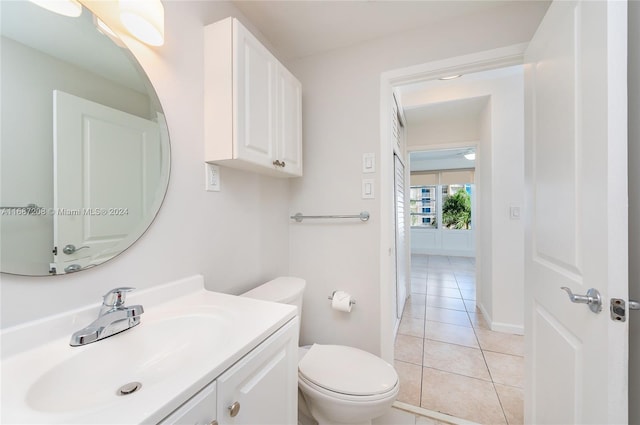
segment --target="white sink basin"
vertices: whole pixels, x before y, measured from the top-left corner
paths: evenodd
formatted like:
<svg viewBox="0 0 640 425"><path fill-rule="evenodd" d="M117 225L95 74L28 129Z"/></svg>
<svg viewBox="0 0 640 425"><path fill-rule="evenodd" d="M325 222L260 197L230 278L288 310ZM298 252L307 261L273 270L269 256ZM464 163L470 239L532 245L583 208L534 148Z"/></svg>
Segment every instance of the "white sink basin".
<svg viewBox="0 0 640 425"><path fill-rule="evenodd" d="M31 385L26 396L27 404L34 409L45 412L77 411L79 407L92 409L118 402L120 397L130 397L135 394L124 396L117 394L119 387L134 381L141 383L140 393L169 380L184 370L186 362L202 363L205 357L230 336L231 322L219 315L192 315L174 317L149 323L144 322L124 332L80 348L66 360L54 366Z"/></svg>
<svg viewBox="0 0 640 425"><path fill-rule="evenodd" d="M81 347L70 347L69 342L71 334L90 323L95 317L99 308L98 304L62 315L2 331L1 396L0 423L95 424L154 424L159 422L250 351L254 347L295 316L295 307L206 291L201 275L131 294L127 301L129 305L142 304L145 310L139 325L108 338ZM117 395L119 388L131 382L141 382L141 388L129 395Z"/></svg>

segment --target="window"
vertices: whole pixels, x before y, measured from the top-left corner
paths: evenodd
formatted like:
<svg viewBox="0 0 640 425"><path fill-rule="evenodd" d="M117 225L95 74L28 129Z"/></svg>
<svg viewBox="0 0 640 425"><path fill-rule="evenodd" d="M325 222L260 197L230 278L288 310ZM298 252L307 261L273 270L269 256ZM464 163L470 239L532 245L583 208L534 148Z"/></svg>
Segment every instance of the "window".
<svg viewBox="0 0 640 425"><path fill-rule="evenodd" d="M428 227L435 228L436 220L436 194L437 186L415 186L410 188L410 203L411 225L412 226Z"/></svg>
<svg viewBox="0 0 640 425"><path fill-rule="evenodd" d="M438 218L443 224L443 228L449 229L468 230L472 229L471 213L472 184L450 184L448 185L434 185L410 186L410 211L412 227L438 228Z"/></svg>

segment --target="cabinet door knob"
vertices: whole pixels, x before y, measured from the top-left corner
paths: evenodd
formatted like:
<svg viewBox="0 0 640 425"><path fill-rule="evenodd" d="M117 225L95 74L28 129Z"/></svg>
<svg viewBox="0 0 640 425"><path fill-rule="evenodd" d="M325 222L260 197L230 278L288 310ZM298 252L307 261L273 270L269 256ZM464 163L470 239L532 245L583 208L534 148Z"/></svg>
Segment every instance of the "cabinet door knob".
<svg viewBox="0 0 640 425"><path fill-rule="evenodd" d="M240 403L236 401L230 406L228 408L230 416L233 417L237 416L240 410Z"/></svg>
<svg viewBox="0 0 640 425"><path fill-rule="evenodd" d="M219 425L217 420L213 419L215 420L213 420L208 424L211 425Z"/></svg>
<svg viewBox="0 0 640 425"><path fill-rule="evenodd" d="M286 165L285 161L282 161L281 164L282 167L284 168Z"/></svg>
<svg viewBox="0 0 640 425"><path fill-rule="evenodd" d="M279 160L275 160L274 162L273 160L273 165L276 166L280 166L282 165L280 161Z"/></svg>

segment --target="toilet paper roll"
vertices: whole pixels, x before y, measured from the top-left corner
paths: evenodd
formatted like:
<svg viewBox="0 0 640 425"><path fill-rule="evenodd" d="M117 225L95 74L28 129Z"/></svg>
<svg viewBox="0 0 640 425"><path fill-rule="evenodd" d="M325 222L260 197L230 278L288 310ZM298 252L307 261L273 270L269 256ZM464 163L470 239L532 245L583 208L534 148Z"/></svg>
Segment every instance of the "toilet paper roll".
<svg viewBox="0 0 640 425"><path fill-rule="evenodd" d="M342 291L337 291L333 294L332 305L332 309L345 312L351 312L352 307L351 300L351 296L349 293Z"/></svg>

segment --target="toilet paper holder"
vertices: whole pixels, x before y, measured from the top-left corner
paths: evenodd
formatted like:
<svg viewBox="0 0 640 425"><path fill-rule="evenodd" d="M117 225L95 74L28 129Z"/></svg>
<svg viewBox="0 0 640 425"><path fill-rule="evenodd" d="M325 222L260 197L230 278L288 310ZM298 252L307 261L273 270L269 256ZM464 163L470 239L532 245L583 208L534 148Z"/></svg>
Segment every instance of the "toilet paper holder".
<svg viewBox="0 0 640 425"><path fill-rule="evenodd" d="M333 291L331 295L329 296L328 297L329 300L333 300L334 296L337 291ZM356 303L355 299L351 299L349 303L351 305L355 305Z"/></svg>

